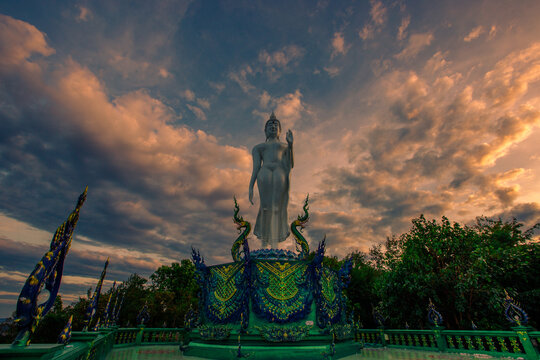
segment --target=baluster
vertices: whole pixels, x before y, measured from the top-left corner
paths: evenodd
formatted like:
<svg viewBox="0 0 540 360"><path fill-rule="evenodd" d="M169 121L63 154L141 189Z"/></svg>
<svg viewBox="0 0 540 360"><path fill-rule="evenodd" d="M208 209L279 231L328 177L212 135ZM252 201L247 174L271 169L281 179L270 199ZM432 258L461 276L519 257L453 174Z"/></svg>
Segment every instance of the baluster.
<svg viewBox="0 0 540 360"><path fill-rule="evenodd" d="M514 337L510 337L509 339L512 346L513 353L520 353L522 352L520 346L518 345L517 338Z"/></svg>
<svg viewBox="0 0 540 360"><path fill-rule="evenodd" d="M462 337L460 336L456 336L457 344L458 348L460 349L464 349L463 340L462 342Z"/></svg>
<svg viewBox="0 0 540 360"><path fill-rule="evenodd" d="M427 339L425 334L422 334L421 337L422 346L425 347L427 347Z"/></svg>
<svg viewBox="0 0 540 360"><path fill-rule="evenodd" d="M488 346L490 351L497 351L496 347L493 341L493 337L489 336L486 337L486 338Z"/></svg>
<svg viewBox="0 0 540 360"><path fill-rule="evenodd" d="M497 337L497 339L498 341L502 352L508 352L508 349L505 342L503 337Z"/></svg>
<svg viewBox="0 0 540 360"><path fill-rule="evenodd" d="M470 336L465 336L465 338L467 345L467 349L472 350L474 349L474 345L472 344L472 340Z"/></svg>
<svg viewBox="0 0 540 360"><path fill-rule="evenodd" d="M480 350L485 350L485 346L484 345L482 336L476 336L475 339L477 343L477 349Z"/></svg>

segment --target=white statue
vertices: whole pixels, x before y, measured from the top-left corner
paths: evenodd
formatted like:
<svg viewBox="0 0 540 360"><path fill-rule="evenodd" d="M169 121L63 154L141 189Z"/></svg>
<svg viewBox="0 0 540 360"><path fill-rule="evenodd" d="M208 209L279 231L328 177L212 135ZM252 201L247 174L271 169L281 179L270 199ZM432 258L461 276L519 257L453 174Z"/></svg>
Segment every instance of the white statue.
<svg viewBox="0 0 540 360"><path fill-rule="evenodd" d="M279 137L281 130L281 124L272 111L272 113L265 126L266 141L255 146L252 151L253 161L253 171L249 186L249 200L253 205L253 185L257 181L260 199L260 206L254 230L254 234L262 241L263 247L277 248L278 243L286 240L289 234L287 218L287 209L289 196L290 178L290 172L294 165L293 156L293 133L288 129L286 136L287 143L280 142Z"/></svg>

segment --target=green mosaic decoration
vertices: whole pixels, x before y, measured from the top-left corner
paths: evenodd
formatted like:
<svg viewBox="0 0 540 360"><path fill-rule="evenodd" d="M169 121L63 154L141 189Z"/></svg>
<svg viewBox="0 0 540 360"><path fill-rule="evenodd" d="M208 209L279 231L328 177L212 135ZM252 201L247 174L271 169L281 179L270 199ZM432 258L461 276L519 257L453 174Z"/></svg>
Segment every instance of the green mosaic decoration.
<svg viewBox="0 0 540 360"><path fill-rule="evenodd" d="M227 326L214 326L204 325L199 327L199 333L202 339L207 340L225 340L230 336L231 328Z"/></svg>
<svg viewBox="0 0 540 360"><path fill-rule="evenodd" d="M354 334L353 328L351 324L337 324L333 326L332 325L332 330L331 330L337 340L341 340L352 339Z"/></svg>
<svg viewBox="0 0 540 360"><path fill-rule="evenodd" d="M313 298L309 280L309 263L302 261L256 261L253 267L254 286L252 295L253 303L253 309L258 315L262 316L271 322L283 323L303 318L309 312Z"/></svg>
<svg viewBox="0 0 540 360"><path fill-rule="evenodd" d="M342 307L341 306L341 299L339 283L340 280L338 276L337 272L325 267L320 267L317 271L320 293L317 299L318 310L324 319L320 318L320 323L327 323L328 321L333 324L338 321L341 314Z"/></svg>
<svg viewBox="0 0 540 360"><path fill-rule="evenodd" d="M206 315L213 321L219 323L225 323L236 322L240 318L240 314L243 310L243 306L246 294L243 283L244 279L244 264L241 262L236 262L231 264L227 264L210 267L207 280L207 292Z"/></svg>
<svg viewBox="0 0 540 360"><path fill-rule="evenodd" d="M262 327L256 327L256 328L264 339L270 342L295 342L299 341L303 339L308 335L310 328L309 326L294 326L290 327L270 326L266 326Z"/></svg>

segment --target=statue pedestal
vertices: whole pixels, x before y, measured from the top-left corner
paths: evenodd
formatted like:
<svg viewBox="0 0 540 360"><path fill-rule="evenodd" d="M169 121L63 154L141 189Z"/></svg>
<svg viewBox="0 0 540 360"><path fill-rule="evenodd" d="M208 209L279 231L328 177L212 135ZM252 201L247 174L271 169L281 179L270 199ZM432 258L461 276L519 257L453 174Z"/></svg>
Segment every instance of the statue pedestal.
<svg viewBox="0 0 540 360"><path fill-rule="evenodd" d="M191 332L189 345L183 347L183 353L188 356L197 356L215 359L229 359L238 355L258 359L269 359L290 358L307 359L320 358L324 355L335 359L357 353L361 347L354 339L354 327L346 322L345 299L342 292L345 285L343 276L347 270L336 271L323 266L321 253L312 260L284 259L290 255L281 250L262 250L242 261L205 267L198 263L202 293L200 308L200 325Z"/></svg>
<svg viewBox="0 0 540 360"><path fill-rule="evenodd" d="M308 261L309 247L298 228L304 226L308 219L307 198L304 207L305 214L291 224L291 231L296 239L298 254L286 250L274 249L264 249L250 252L247 239L251 225L238 216L239 208L235 201L234 219L240 229L244 230L233 244L231 252L234 262L206 267L200 252L193 250L192 257L197 270L198 281L201 288L197 326L190 334L190 342L180 347L185 355L216 359L227 359L245 357L256 359L290 359L339 358L357 353L362 346L354 341L354 326L347 322L346 303L343 290L348 284L351 262L347 260L339 271L324 266L325 240L321 242L312 259Z"/></svg>

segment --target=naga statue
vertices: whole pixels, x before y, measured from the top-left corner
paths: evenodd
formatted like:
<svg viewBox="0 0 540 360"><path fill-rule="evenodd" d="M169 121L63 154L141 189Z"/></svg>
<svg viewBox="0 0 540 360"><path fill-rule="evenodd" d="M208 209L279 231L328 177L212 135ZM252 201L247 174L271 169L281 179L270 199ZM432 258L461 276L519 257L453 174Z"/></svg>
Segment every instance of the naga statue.
<svg viewBox="0 0 540 360"><path fill-rule="evenodd" d="M79 218L79 212L86 199L88 186L80 195L75 208L66 221L58 227L52 239L49 251L46 252L26 281L23 287L17 302L16 315L15 321L19 329L18 335L12 344L15 347L22 347L27 346L30 342L30 338L42 318L46 315L53 305L57 296L61 282L65 258L70 248L72 241L73 233ZM50 293L48 299L40 303L37 301L44 288Z"/></svg>

